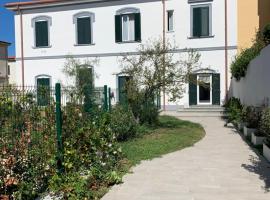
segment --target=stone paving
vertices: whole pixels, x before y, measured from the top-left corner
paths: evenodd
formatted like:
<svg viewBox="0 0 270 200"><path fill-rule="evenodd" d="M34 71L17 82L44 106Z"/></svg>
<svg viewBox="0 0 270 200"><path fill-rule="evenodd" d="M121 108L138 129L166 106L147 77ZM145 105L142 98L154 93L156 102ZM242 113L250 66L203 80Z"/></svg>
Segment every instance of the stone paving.
<svg viewBox="0 0 270 200"><path fill-rule="evenodd" d="M110 192L105 195L102 200L270 200L270 165L263 157L259 156L243 141L242 137L231 128L224 127L224 123L219 117L189 117L187 118L181 118L202 124L206 132L206 137L192 147L168 154L150 161L144 161L139 165L133 168L131 174L127 174L123 179L124 183L113 187Z"/></svg>

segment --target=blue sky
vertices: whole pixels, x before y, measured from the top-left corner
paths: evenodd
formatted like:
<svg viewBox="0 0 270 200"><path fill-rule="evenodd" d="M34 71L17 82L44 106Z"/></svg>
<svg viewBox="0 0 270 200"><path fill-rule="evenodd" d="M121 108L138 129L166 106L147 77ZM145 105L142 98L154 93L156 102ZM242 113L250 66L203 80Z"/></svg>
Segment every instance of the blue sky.
<svg viewBox="0 0 270 200"><path fill-rule="evenodd" d="M14 35L15 37L14 28L14 23L13 12L7 10L4 6L6 3L10 2L27 1L25 0L0 0L0 40L2 41L6 41L12 43L12 44L9 48L9 56L15 56L15 40Z"/></svg>

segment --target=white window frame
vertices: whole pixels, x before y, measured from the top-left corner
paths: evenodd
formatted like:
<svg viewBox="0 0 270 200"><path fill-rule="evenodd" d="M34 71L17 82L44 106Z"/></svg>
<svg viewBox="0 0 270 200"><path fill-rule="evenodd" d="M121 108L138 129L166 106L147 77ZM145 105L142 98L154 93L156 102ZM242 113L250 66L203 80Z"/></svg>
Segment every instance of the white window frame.
<svg viewBox="0 0 270 200"><path fill-rule="evenodd" d="M194 8L207 7L209 8L209 35L207 36L202 36L198 38L202 38L213 37L212 30L212 4L210 3L208 4L203 4L191 5L190 10L190 37L193 38L197 38L197 37L193 35L193 12Z"/></svg>
<svg viewBox="0 0 270 200"><path fill-rule="evenodd" d="M210 101L205 103L206 102L200 102L200 86L201 85L197 84L197 105L212 105L212 74L197 74L197 83L199 83L200 76L209 76L210 80L210 89L209 87L210 91Z"/></svg>
<svg viewBox="0 0 270 200"><path fill-rule="evenodd" d="M42 15L43 16L38 16L32 19L31 24L31 25L33 29L34 40L33 44L33 48L46 48L50 48L51 47L50 36L50 29L52 25L52 18L50 16ZM36 22L40 22L43 21L47 21L48 29L48 46L39 46L37 47L36 44Z"/></svg>
<svg viewBox="0 0 270 200"><path fill-rule="evenodd" d="M85 46L94 45L94 36L93 32L95 19L95 14L91 12L80 12L74 15L73 16L73 23L75 26L75 46ZM78 32L77 19L79 18L90 18L91 35L91 39L90 44L78 44Z"/></svg>
<svg viewBox="0 0 270 200"><path fill-rule="evenodd" d="M136 34L135 23L135 15L133 14L140 13L140 9L133 7L124 7L126 8L122 8L116 11L116 15L120 15L121 17L121 21L122 31L121 29L122 35L122 42L125 43L132 42L136 42L135 39L136 41L135 32ZM123 16L125 15L129 16L130 15L134 15L134 39L132 40L131 41L128 37L128 40L124 40L123 37ZM129 34L129 31L128 32Z"/></svg>
<svg viewBox="0 0 270 200"><path fill-rule="evenodd" d="M134 13L130 13L132 14L127 14L121 15L122 31L122 41L125 42L131 42L135 41L135 16ZM128 34L127 39L124 39L124 17L127 17L128 24L128 28L127 33ZM134 25L133 30L134 31L133 36L134 38L131 38L130 31L130 16L133 16Z"/></svg>
<svg viewBox="0 0 270 200"><path fill-rule="evenodd" d="M167 10L167 32L174 32L175 19L174 18L174 10ZM170 28L169 23L169 13L172 13L172 30L169 30L169 26Z"/></svg>

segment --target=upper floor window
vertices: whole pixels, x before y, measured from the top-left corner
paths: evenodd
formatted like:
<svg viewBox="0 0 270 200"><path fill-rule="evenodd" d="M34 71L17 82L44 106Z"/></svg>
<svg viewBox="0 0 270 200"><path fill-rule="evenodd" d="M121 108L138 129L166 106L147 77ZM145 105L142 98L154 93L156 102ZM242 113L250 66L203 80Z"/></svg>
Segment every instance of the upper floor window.
<svg viewBox="0 0 270 200"><path fill-rule="evenodd" d="M174 15L174 11L172 10L168 10L167 13L167 30L168 32L173 31L174 27L174 21L173 17Z"/></svg>
<svg viewBox="0 0 270 200"><path fill-rule="evenodd" d="M76 44L79 45L89 45L93 43L93 23L95 20L95 16L93 13L89 12L82 12L73 16L73 20L76 26Z"/></svg>
<svg viewBox="0 0 270 200"><path fill-rule="evenodd" d="M50 45L50 40L49 29L52 23L52 21L50 17L46 16L40 16L33 19L32 20L32 26L34 29L34 34L35 42L34 46L37 47L49 47Z"/></svg>
<svg viewBox="0 0 270 200"><path fill-rule="evenodd" d="M135 8L123 8L125 9L118 10L115 17L115 36L116 42L135 42L133 41L140 42L141 40L141 19L140 10Z"/></svg>
<svg viewBox="0 0 270 200"><path fill-rule="evenodd" d="M212 19L211 12L211 5L207 4L208 5L199 5L193 6L191 7L192 25L191 32L192 30L192 37L204 37L211 36L211 28L212 24L211 23Z"/></svg>

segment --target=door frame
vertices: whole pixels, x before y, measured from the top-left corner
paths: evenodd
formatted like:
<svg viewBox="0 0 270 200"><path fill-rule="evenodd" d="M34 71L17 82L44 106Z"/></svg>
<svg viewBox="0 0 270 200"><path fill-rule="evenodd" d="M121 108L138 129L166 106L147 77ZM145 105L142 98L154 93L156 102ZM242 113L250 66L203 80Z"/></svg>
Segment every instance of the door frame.
<svg viewBox="0 0 270 200"><path fill-rule="evenodd" d="M198 83L197 86L197 105L212 105L212 84L213 86L212 79L212 74L197 74L197 83L199 82L199 77L202 76L206 76L206 75L210 76L210 101L206 103L204 102L200 102L200 86Z"/></svg>

